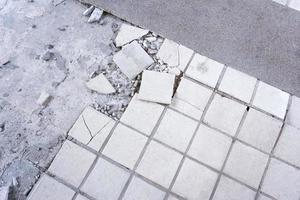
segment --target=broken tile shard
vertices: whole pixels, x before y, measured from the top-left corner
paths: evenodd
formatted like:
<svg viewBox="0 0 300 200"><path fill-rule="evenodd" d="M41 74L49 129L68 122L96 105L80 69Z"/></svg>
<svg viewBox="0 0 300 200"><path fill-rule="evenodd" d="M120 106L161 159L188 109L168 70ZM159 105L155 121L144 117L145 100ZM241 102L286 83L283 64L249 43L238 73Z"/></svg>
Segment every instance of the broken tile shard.
<svg viewBox="0 0 300 200"><path fill-rule="evenodd" d="M115 63L120 69L129 79L133 79L134 78L146 68L151 65L154 61L136 41L131 42L131 43L124 46L121 51L120 51L114 55L113 60Z"/></svg>
<svg viewBox="0 0 300 200"><path fill-rule="evenodd" d="M86 83L86 85L89 89L97 92L103 94L110 94L115 92L116 91L109 81L107 79L103 74L99 74L99 75L93 78Z"/></svg>
<svg viewBox="0 0 300 200"><path fill-rule="evenodd" d="M150 101L165 104L170 104L172 99L174 85L175 79L175 75L166 73L145 70L142 75L142 79L141 86L139 92L138 98L142 100Z"/></svg>
<svg viewBox="0 0 300 200"><path fill-rule="evenodd" d="M91 15L92 11L93 12L95 8L94 6L91 6L83 12L83 16L87 16Z"/></svg>
<svg viewBox="0 0 300 200"><path fill-rule="evenodd" d="M37 101L35 102L38 104L42 106L46 106L50 101L51 99L51 95L48 93L44 91L42 91Z"/></svg>
<svg viewBox="0 0 300 200"><path fill-rule="evenodd" d="M103 12L104 11L98 8L95 8L92 13L89 19L88 18L88 23L90 23L99 22L102 16Z"/></svg>
<svg viewBox="0 0 300 200"><path fill-rule="evenodd" d="M119 30L119 32L115 40L115 43L117 47L123 46L124 45L147 34L150 31L144 29L129 25L124 23L125 24L122 24Z"/></svg>

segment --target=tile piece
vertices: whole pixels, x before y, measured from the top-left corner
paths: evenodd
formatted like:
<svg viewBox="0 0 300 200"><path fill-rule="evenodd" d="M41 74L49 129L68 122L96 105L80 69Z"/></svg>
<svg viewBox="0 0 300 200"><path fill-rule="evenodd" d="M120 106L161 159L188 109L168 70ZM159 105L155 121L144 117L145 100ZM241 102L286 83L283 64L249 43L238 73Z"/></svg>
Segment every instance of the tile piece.
<svg viewBox="0 0 300 200"><path fill-rule="evenodd" d="M138 98L142 100L150 101L165 104L170 104L172 99L173 92L175 79L175 75L162 72L158 72L154 71L144 70L142 75L142 79L141 84L139 91Z"/></svg>
<svg viewBox="0 0 300 200"><path fill-rule="evenodd" d="M147 34L149 31L144 29L133 26L126 23L123 23L120 28L117 36L115 40L116 46L119 47L124 45Z"/></svg>
<svg viewBox="0 0 300 200"><path fill-rule="evenodd" d="M180 70L184 71L194 51L184 46L178 44L173 41L166 39L165 39L157 54L157 57L163 61L163 62L168 64L170 66L175 67L175 66L179 68Z"/></svg>
<svg viewBox="0 0 300 200"><path fill-rule="evenodd" d="M241 120L245 110L246 110L246 106L243 105L227 98L216 94L204 118L204 121L213 127L223 131L233 136L234 136L236 132Z"/></svg>
<svg viewBox="0 0 300 200"><path fill-rule="evenodd" d="M56 156L49 169L48 169L50 172L63 179L67 182L75 186L79 186L83 179L96 157L97 156L93 154L79 146L70 141L66 140L62 147Z"/></svg>
<svg viewBox="0 0 300 200"><path fill-rule="evenodd" d="M58 182L52 178L45 174L40 178L40 179L31 192L28 198L28 200L71 200L75 192L66 186Z"/></svg>
<svg viewBox="0 0 300 200"><path fill-rule="evenodd" d="M233 140L229 137L221 133L202 124L199 128L191 146L189 150L188 155L210 166L219 170L220 170L224 162L230 146L232 141Z"/></svg>
<svg viewBox="0 0 300 200"><path fill-rule="evenodd" d="M216 190L213 200L254 200L255 198L256 192L246 187L235 181L224 176L222 176L219 184Z"/></svg>
<svg viewBox="0 0 300 200"><path fill-rule="evenodd" d="M271 161L265 177L264 181L262 185L262 191L276 198L276 199L285 200L298 200L300 196L300 171L282 162L275 159L272 159Z"/></svg>
<svg viewBox="0 0 300 200"><path fill-rule="evenodd" d="M256 83L256 79L246 74L229 67L226 70L226 71L219 87L219 90L245 102L249 103L251 99Z"/></svg>
<svg viewBox="0 0 300 200"><path fill-rule="evenodd" d="M295 96L292 96L292 100L291 105L288 112L286 120L288 124L289 124L300 129L300 98Z"/></svg>
<svg viewBox="0 0 300 200"><path fill-rule="evenodd" d="M88 20L88 24L89 23L99 22L103 14L103 10L99 9L100 8L95 8L91 14L91 15Z"/></svg>
<svg viewBox="0 0 300 200"><path fill-rule="evenodd" d="M45 91L42 91L39 97L36 102L38 104L42 106L46 106L50 101L52 97L51 96L50 94Z"/></svg>
<svg viewBox="0 0 300 200"><path fill-rule="evenodd" d="M294 9L300 11L300 4L299 0L291 0L289 3L288 7L289 5L289 7Z"/></svg>
<svg viewBox="0 0 300 200"><path fill-rule="evenodd" d="M136 41L134 41L129 44L123 46L122 50L118 52L114 55L113 60L115 63L120 69L129 79L133 79L134 78L146 68L151 65L154 61Z"/></svg>
<svg viewBox="0 0 300 200"><path fill-rule="evenodd" d="M147 139L148 138L135 131L121 124L119 124L114 131L105 148L104 149L103 154L107 156L125 166L132 169L134 166L140 154L146 143Z"/></svg>
<svg viewBox="0 0 300 200"><path fill-rule="evenodd" d="M240 131L238 135L238 138L262 150L270 153L276 141L280 131L282 124L283 123L279 120L274 118L254 109L250 109L248 113Z"/></svg>
<svg viewBox="0 0 300 200"><path fill-rule="evenodd" d="M187 69L186 74L188 76L196 80L214 88L216 85L220 75L224 67L224 65L213 60L200 55L201 54L196 54Z"/></svg>
<svg viewBox="0 0 300 200"><path fill-rule="evenodd" d="M114 120L90 107L86 107L79 117L78 118L73 126L70 130L68 134L69 135L81 142L91 147L97 151L99 150L106 137L107 137L114 124Z"/></svg>
<svg viewBox="0 0 300 200"><path fill-rule="evenodd" d="M97 199L113 200L118 198L126 182L129 177L129 172L114 165L110 163L103 159L99 159L96 164L90 175L88 177L86 181L83 185L81 189L84 192L93 197Z"/></svg>
<svg viewBox="0 0 300 200"><path fill-rule="evenodd" d="M136 171L147 178L167 188L168 188L174 176L177 169L182 158L182 155L168 148L163 146L160 144L154 141L152 141L147 148L147 149Z"/></svg>
<svg viewBox="0 0 300 200"><path fill-rule="evenodd" d="M134 177L129 186L123 198L123 200L163 200L164 198L165 192L164 192L149 184L137 177Z"/></svg>
<svg viewBox="0 0 300 200"><path fill-rule="evenodd" d="M206 88L185 78L182 78L180 83L172 100L171 107L192 117L196 119L200 119L203 112L205 108L212 93L212 90Z"/></svg>
<svg viewBox="0 0 300 200"><path fill-rule="evenodd" d="M268 160L268 156L258 151L239 142L236 142L234 145L224 170L224 172L241 181L255 188L258 188L261 179Z"/></svg>
<svg viewBox="0 0 300 200"><path fill-rule="evenodd" d="M164 108L164 107L156 103L148 102L140 100L136 97L138 96L136 94L131 100L125 112L122 116L120 120L124 123L148 135L150 135L158 120Z"/></svg>
<svg viewBox="0 0 300 200"><path fill-rule="evenodd" d="M116 92L116 90L115 89L103 74L100 74L95 77L91 79L87 82L86 83L87 88L88 88L93 91L95 91L102 94L110 94Z"/></svg>
<svg viewBox="0 0 300 200"><path fill-rule="evenodd" d="M195 121L175 111L169 109L165 114L154 136L157 139L177 149L182 152L186 152L185 151L191 138L194 133L198 123Z"/></svg>
<svg viewBox="0 0 300 200"><path fill-rule="evenodd" d="M182 167L176 180L173 188L172 191L190 200L209 199L210 196L218 176L218 174L207 168L187 158L184 162Z"/></svg>
<svg viewBox="0 0 300 200"><path fill-rule="evenodd" d="M288 103L289 98L289 94L263 82L260 82L257 89L256 94L253 101L253 105L265 111L282 119L284 118L286 111Z"/></svg>
<svg viewBox="0 0 300 200"><path fill-rule="evenodd" d="M287 161L299 167L300 167L300 130L286 124L279 139L279 141L275 149L275 155L286 161Z"/></svg>

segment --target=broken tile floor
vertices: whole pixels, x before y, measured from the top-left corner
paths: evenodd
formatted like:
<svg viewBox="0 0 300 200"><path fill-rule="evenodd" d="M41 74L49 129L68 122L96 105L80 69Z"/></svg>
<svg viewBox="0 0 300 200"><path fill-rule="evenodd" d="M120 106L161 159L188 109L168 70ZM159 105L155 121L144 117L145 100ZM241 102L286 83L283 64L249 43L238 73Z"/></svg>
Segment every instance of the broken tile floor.
<svg viewBox="0 0 300 200"><path fill-rule="evenodd" d="M208 58L166 38L157 52L156 48L161 44L162 38L151 32L123 23L115 39L117 47L110 58L117 64L111 71L118 70L124 80L135 86L125 97L131 101L123 107L124 113L105 112L91 101L80 100L82 106L76 108L76 113L66 112L65 116L55 114L60 118L58 124L51 120L51 129L56 128L65 133L65 140L54 158L38 159L47 163L37 163L35 174L41 176L30 193L27 200L112 200L116 199L137 200L204 200L213 199L226 200L255 199L300 200L300 99L252 77L235 70L233 66L228 66ZM92 74L83 80L94 80L86 83L89 89L105 93L119 93L115 78L109 74L91 70ZM68 65L71 69L71 82L75 84L81 81L78 77L81 72ZM53 99L45 109L53 107L54 112L53 104L57 99L66 96L64 88L58 96L54 91ZM22 107L20 102L14 102L12 97L6 101L13 102L9 107L17 106ZM25 107L24 114L34 108L35 104L31 103ZM74 4L78 11L83 12L84 6ZM85 62L82 67L93 66L92 62ZM73 118L74 124L67 128L71 120L67 117ZM107 88L99 87L99 83L106 83ZM70 98L76 98L75 94L69 94ZM95 77L99 77L101 82L97 82ZM43 130L51 133L48 127ZM95 53L92 59L98 59ZM83 52L88 55L92 52ZM66 103L59 106L70 105ZM17 112L10 115L16 116ZM76 85L71 88L77 89Z"/></svg>

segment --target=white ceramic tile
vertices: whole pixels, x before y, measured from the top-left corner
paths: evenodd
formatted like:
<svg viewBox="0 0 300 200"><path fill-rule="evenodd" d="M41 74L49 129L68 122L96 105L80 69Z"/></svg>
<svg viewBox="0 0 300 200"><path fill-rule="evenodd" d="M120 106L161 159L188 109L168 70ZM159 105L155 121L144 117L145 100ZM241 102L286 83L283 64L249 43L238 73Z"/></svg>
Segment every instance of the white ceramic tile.
<svg viewBox="0 0 300 200"><path fill-rule="evenodd" d="M219 90L245 102L249 103L251 99L255 87L256 81L256 79L246 74L236 70L229 67L228 67L222 79L221 83L219 87Z"/></svg>
<svg viewBox="0 0 300 200"><path fill-rule="evenodd" d="M138 99L135 95L130 102L125 112L122 116L120 120L124 123L148 135L150 135L158 120L164 108L164 107L158 104L144 101Z"/></svg>
<svg viewBox="0 0 300 200"><path fill-rule="evenodd" d="M169 109L165 114L154 136L157 139L183 152L185 152L186 149L189 143L191 138L195 131L196 127L198 123L195 121L175 111Z"/></svg>
<svg viewBox="0 0 300 200"><path fill-rule="evenodd" d="M137 132L132 129L126 127L126 126L119 124L114 131L105 148L104 149L103 154L107 156L125 166L132 169L134 166L140 154L146 143L147 139L148 138L144 136Z"/></svg>
<svg viewBox="0 0 300 200"><path fill-rule="evenodd" d="M256 106L261 109L282 119L284 118L286 111L288 103L289 98L289 94L278 89L263 82L260 82L259 84L254 98L253 105Z"/></svg>
<svg viewBox="0 0 300 200"><path fill-rule="evenodd" d="M246 108L246 106L222 96L216 94L204 118L204 121L213 127L223 131L233 136L234 136L236 132Z"/></svg>
<svg viewBox="0 0 300 200"><path fill-rule="evenodd" d="M297 96L292 96L292 101L287 115L286 122L291 125L298 128L299 130L300 128L300 98L296 97Z"/></svg>
<svg viewBox="0 0 300 200"><path fill-rule="evenodd" d="M281 129L282 123L281 121L263 113L254 109L250 109L238 135L238 138L262 150L267 152L271 152L272 148L273 148L278 136Z"/></svg>
<svg viewBox="0 0 300 200"><path fill-rule="evenodd" d="M224 172L241 181L246 184L255 188L258 188L260 182L265 168L267 164L268 159L268 155L262 153L258 151L239 142L236 142L234 145L227 162L225 167Z"/></svg>
<svg viewBox="0 0 300 200"><path fill-rule="evenodd" d="M184 162L182 167L177 178L173 187L172 191L190 200L209 199L210 196L218 176L218 174L207 168L191 160L187 159Z"/></svg>
<svg viewBox="0 0 300 200"><path fill-rule="evenodd" d="M224 65L213 60L200 55L201 54L196 54L187 69L186 74L188 76L198 81L210 86L214 88L216 85L219 78L224 67Z"/></svg>
<svg viewBox="0 0 300 200"><path fill-rule="evenodd" d="M177 169L182 158L182 155L168 148L161 145L154 141L152 141L147 148L147 149L136 171L140 174L161 185L167 188L168 188L174 176Z"/></svg>
<svg viewBox="0 0 300 200"><path fill-rule="evenodd" d="M170 104L172 99L173 92L175 79L175 75L162 72L158 72L154 71L144 70L142 76L141 86L140 87L138 97L139 99L158 103L166 104Z"/></svg>
<svg viewBox="0 0 300 200"><path fill-rule="evenodd" d="M217 131L210 128L202 124L200 126L189 150L188 155L210 166L219 170L220 170L224 162L230 146L232 141L232 139L226 135L222 134Z"/></svg>
<svg viewBox="0 0 300 200"><path fill-rule="evenodd" d="M123 46L124 45L147 34L149 31L144 29L133 26L126 23L123 23L120 28L116 38L115 41L117 47Z"/></svg>
<svg viewBox="0 0 300 200"><path fill-rule="evenodd" d="M70 184L74 185L76 187L80 185L85 175L88 171L96 157L96 155L81 147L67 140L66 140L62 147L56 156L49 169L48 170L55 175L63 179Z"/></svg>

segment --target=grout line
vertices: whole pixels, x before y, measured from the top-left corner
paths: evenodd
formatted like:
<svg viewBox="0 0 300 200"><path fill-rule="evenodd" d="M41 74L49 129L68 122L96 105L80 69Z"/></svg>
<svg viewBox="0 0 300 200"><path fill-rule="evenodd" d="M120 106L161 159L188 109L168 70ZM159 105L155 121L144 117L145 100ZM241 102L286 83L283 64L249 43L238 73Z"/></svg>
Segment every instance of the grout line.
<svg viewBox="0 0 300 200"><path fill-rule="evenodd" d="M190 64L194 58L196 54L196 53L194 50L189 60L186 65L184 71L183 69L183 74L185 74L187 70L190 65Z"/></svg>

